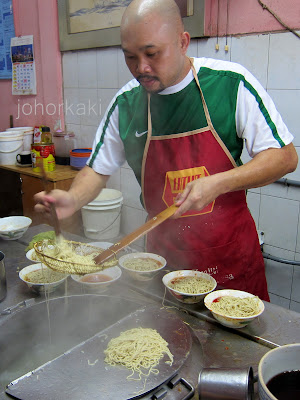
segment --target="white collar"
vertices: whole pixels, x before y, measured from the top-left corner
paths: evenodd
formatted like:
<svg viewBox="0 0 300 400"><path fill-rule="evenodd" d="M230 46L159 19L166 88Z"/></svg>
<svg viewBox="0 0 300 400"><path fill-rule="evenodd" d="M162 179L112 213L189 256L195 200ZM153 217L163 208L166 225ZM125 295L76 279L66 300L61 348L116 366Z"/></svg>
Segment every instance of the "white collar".
<svg viewBox="0 0 300 400"><path fill-rule="evenodd" d="M176 84L165 89L158 93L160 95L168 95L176 93L182 90L191 83L194 78L193 75L192 69L190 69L188 73L183 80ZM200 68L200 64L196 58L194 58L194 66L197 74Z"/></svg>

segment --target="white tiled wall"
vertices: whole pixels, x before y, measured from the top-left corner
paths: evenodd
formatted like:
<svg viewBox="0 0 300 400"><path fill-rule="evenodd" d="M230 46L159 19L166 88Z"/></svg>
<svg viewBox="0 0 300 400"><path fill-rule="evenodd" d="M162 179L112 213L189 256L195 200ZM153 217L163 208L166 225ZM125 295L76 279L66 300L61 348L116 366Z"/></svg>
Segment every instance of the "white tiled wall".
<svg viewBox="0 0 300 400"><path fill-rule="evenodd" d="M300 154L300 108L300 76L299 69L300 61L299 40L291 33L276 33L272 34L255 35L218 39L219 51L215 50L216 38L193 40L188 51L189 56L201 56L217 58L241 63L253 73L270 94L288 127L295 137L294 143ZM78 146L91 147L96 129L112 97L131 77L125 63L121 50L117 47L63 53L64 96L69 108L65 108L67 128L75 132ZM287 187L276 183L263 188L250 190L247 197L249 206L258 229L264 232L264 251L276 257L300 262L300 223L299 218L300 188L291 186ZM271 301L282 306L300 312L300 267L273 261L266 260L266 271ZM123 193L124 203L122 211L121 226L122 234L130 233L144 222L147 216L139 201L140 189L130 167L126 164L109 179L108 186L119 190ZM300 166L294 173L287 175L289 179L300 181ZM142 239L137 244L142 250L145 246ZM224 47L227 42L230 51L225 51ZM245 163L248 159L246 153L243 157Z"/></svg>

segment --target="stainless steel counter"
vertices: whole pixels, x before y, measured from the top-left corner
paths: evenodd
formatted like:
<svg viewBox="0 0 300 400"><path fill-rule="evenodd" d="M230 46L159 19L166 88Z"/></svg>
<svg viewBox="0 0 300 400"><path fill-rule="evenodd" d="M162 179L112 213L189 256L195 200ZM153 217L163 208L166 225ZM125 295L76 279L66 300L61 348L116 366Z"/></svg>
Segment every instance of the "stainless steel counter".
<svg viewBox="0 0 300 400"><path fill-rule="evenodd" d="M248 327L237 330L226 328L216 322L202 303L194 305L183 305L166 293L161 279L164 273L162 270L153 280L144 283L132 281L123 273L121 279L112 285L101 295L120 299L120 305L123 299L134 302L141 306L153 304L160 306L167 306L170 311L176 313L191 329L193 340L193 346L190 356L180 371L181 375L196 388L199 371L203 367L214 367L241 368L252 365L255 375L260 358L271 348L285 344L300 342L300 314L265 302L265 311L260 318L251 323ZM44 297L33 294L28 288L18 277L18 271L31 263L25 256L25 248L34 235L40 232L53 229L45 224L29 228L26 234L20 239L16 241L0 241L0 249L5 255L8 291L6 299L0 303L0 325L12 314L36 303L45 301ZM69 277L67 287L67 296L84 295L81 287ZM54 293L50 293L50 299L52 299L66 295L65 286L61 285ZM81 238L65 232L65 237L71 240L90 242L88 238ZM181 399L177 391L165 398ZM0 399L8 399L8 395L1 393ZM198 399L197 392L192 399ZM0 392L5 389L0 387Z"/></svg>

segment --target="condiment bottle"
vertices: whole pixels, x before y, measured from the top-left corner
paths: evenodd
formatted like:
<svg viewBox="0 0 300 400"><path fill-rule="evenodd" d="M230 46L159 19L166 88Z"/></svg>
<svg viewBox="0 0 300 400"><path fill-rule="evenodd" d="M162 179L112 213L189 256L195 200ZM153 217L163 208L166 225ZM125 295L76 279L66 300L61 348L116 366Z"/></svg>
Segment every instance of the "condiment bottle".
<svg viewBox="0 0 300 400"><path fill-rule="evenodd" d="M50 131L50 128L46 126L44 126L42 127L41 142L43 144L48 144L52 143L52 135Z"/></svg>

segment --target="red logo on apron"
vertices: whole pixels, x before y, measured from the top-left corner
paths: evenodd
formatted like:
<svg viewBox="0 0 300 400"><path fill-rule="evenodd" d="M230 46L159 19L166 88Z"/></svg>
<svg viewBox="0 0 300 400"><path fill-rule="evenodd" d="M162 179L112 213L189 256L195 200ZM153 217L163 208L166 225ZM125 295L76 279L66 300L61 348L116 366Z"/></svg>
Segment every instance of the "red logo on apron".
<svg viewBox="0 0 300 400"><path fill-rule="evenodd" d="M171 206L174 202L177 195L183 191L188 183L192 181L209 175L207 169L203 166L199 167L187 169L176 171L167 171L165 178L165 185L163 195L163 200L167 206ZM183 217L190 216L200 215L210 213L213 211L215 201L214 201L200 211L196 211L190 210L183 215Z"/></svg>

